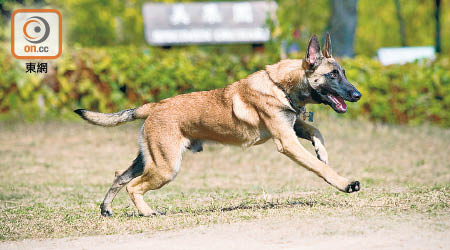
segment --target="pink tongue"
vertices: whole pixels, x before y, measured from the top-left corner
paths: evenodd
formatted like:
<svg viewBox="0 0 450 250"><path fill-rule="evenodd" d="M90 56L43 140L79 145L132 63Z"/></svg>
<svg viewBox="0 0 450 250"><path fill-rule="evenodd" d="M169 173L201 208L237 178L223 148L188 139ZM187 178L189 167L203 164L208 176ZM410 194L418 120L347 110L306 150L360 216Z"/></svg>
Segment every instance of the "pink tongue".
<svg viewBox="0 0 450 250"><path fill-rule="evenodd" d="M336 109L337 108L342 111L345 111L347 108L347 106L344 100L343 99L343 98L332 96L334 95L329 95L329 96L333 101L336 105Z"/></svg>

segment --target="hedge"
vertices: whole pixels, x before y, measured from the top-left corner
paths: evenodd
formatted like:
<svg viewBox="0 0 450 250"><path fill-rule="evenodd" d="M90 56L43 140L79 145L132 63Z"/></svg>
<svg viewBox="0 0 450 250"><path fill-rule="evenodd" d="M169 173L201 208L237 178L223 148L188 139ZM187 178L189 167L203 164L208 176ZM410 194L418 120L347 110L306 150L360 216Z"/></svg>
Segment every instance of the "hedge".
<svg viewBox="0 0 450 250"><path fill-rule="evenodd" d="M222 87L278 61L276 53L253 53L250 47L212 47L186 47L167 50L159 48L116 47L112 48L80 48L65 52L55 64L51 64L48 74L25 74L24 61L13 60L8 51L0 50L0 117L4 119L17 118L31 120L46 118L62 118L73 117L72 110L79 107L106 112L110 112L137 106L143 103L156 101L182 93ZM350 104L348 116L354 117L362 115L371 119L389 123L418 124L426 121L446 127L450 127L450 65L449 58L441 58L433 62L418 62L404 65L382 66L377 61L362 57L346 59L341 62L346 69L349 80L355 83L364 96L358 103Z"/></svg>
<svg viewBox="0 0 450 250"><path fill-rule="evenodd" d="M450 127L450 62L449 58L441 58L434 62L419 62L403 65L382 66L378 61L362 58L356 58L352 60L348 59L343 61L342 65L346 70L348 78L357 83L358 88L364 97L355 105L351 105L350 112L352 116L362 114L373 120L377 120L390 123L411 124L416 124L428 122L447 127Z"/></svg>

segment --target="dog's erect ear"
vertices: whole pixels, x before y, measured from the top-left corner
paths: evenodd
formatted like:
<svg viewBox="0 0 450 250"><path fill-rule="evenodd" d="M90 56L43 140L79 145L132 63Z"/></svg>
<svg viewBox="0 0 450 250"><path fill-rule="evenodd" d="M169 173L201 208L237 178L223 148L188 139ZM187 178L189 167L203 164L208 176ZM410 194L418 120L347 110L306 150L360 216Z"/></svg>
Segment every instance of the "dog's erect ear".
<svg viewBox="0 0 450 250"><path fill-rule="evenodd" d="M306 69L312 69L318 66L321 54L319 41L316 35L313 34L311 38L310 39L309 44L307 48L305 59L306 65L303 65L307 67Z"/></svg>
<svg viewBox="0 0 450 250"><path fill-rule="evenodd" d="M327 31L326 36L325 43L323 47L323 55L327 58L331 58L332 56L332 50L330 34Z"/></svg>

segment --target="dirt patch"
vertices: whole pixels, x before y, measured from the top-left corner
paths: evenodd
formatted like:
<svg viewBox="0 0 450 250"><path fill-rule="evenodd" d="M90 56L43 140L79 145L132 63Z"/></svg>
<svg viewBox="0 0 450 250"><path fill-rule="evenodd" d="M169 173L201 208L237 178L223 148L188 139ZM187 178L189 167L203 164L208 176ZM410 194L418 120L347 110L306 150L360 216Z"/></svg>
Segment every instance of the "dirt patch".
<svg viewBox="0 0 450 250"><path fill-rule="evenodd" d="M247 249L449 249L450 239L448 232L450 224L448 220L440 220L439 216L435 217L413 216L362 218L357 216L320 218L315 216L311 218L297 218L293 217L269 218L246 222L205 226L201 226L189 229L131 235L117 235L39 240L27 240L18 242L0 243L0 249L141 249Z"/></svg>

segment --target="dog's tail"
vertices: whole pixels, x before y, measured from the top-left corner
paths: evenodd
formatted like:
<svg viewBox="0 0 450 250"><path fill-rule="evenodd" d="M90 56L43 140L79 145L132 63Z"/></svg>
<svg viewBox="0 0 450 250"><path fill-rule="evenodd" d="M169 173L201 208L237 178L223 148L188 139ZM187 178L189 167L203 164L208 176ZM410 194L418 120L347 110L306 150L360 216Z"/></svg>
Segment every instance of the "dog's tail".
<svg viewBox="0 0 450 250"><path fill-rule="evenodd" d="M120 125L120 124L138 119L146 119L148 116L154 103L148 103L137 108L124 110L114 113L103 113L85 110L86 109L78 109L74 111L76 113L82 118L92 124L102 126L108 127Z"/></svg>

